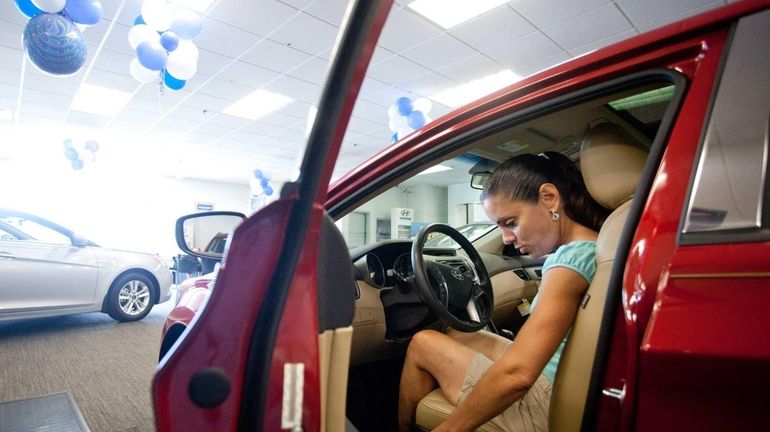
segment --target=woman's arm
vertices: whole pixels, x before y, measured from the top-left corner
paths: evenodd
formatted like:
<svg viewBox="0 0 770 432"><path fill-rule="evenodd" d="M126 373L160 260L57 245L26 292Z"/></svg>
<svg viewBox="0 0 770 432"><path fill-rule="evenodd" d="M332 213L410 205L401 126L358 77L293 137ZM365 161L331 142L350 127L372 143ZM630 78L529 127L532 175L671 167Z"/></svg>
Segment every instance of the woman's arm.
<svg viewBox="0 0 770 432"><path fill-rule="evenodd" d="M486 373L476 384L473 390L445 422L438 427L435 431L471 431L502 412L525 394L537 378L567 333L573 322L579 305L588 286L586 279L578 273L565 267L553 267L545 274L541 284L537 305L505 355L489 369Z"/></svg>

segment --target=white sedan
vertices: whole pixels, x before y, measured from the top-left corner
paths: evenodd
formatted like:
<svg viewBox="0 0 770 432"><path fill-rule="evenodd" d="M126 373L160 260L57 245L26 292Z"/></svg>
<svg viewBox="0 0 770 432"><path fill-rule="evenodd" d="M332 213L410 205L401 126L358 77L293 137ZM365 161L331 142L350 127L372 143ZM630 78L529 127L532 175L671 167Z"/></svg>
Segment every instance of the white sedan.
<svg viewBox="0 0 770 432"><path fill-rule="evenodd" d="M170 299L171 273L165 261L159 255L103 248L65 228L50 221L27 213L0 208L0 321L102 311L119 321L133 321L141 319L148 314L154 305Z"/></svg>

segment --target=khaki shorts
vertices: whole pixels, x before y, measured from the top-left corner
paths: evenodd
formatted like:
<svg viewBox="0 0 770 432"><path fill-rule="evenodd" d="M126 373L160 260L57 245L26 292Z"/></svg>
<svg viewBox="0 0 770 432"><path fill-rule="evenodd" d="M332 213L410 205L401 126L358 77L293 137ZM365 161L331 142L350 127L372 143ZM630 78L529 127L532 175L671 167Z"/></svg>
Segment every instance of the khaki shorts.
<svg viewBox="0 0 770 432"><path fill-rule="evenodd" d="M552 389L552 385L545 376L540 375L534 384L526 394L500 414L486 423L485 430L492 430L524 432L547 431L548 427L549 407ZM492 360L481 354L477 354L468 367L457 403L459 405L473 389L476 383L493 364Z"/></svg>

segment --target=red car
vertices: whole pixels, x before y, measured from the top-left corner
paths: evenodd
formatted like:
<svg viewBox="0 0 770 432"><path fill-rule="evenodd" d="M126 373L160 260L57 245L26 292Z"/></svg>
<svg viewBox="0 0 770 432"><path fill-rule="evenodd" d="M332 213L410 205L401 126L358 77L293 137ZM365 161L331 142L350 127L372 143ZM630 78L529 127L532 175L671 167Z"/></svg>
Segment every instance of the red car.
<svg viewBox="0 0 770 432"><path fill-rule="evenodd" d="M597 252L597 273L579 311L556 376L550 414L550 430L770 430L770 244L767 187L770 98L770 1L741 1L645 34L544 71L444 116L404 138L329 186L340 144L377 37L388 13L389 2L356 2L338 48L297 182L284 186L280 199L250 217L235 230L214 290L159 365L152 388L159 431L217 430L344 430L346 422L361 430L393 430L397 387L406 341L419 329L444 324L468 330L491 322L514 331L523 319L519 306L536 292L541 262L506 249L495 231L471 244L445 225L427 225L415 239L385 240L350 249L338 227L345 227L345 217L371 208L394 186L407 183L428 167L461 159L498 162L521 152L559 151L578 161L591 195L613 212L600 231ZM469 275L485 293L477 299L459 298L460 291L437 283L423 270L428 266ZM431 430L452 407L437 390L423 400L417 414L418 427ZM426 249L421 242L434 231L451 235L463 248ZM472 302L481 317L476 321L457 305Z"/></svg>

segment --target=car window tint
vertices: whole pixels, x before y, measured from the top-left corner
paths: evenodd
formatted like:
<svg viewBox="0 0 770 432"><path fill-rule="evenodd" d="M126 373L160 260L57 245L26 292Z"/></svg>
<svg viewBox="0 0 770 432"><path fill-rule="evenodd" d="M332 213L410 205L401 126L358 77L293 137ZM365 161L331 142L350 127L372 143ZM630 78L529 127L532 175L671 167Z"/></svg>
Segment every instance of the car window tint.
<svg viewBox="0 0 770 432"><path fill-rule="evenodd" d="M701 158L696 172L691 199L688 207L683 233L711 231L761 228L763 197L766 178L768 147L768 120L770 113L770 31L770 11L740 20L734 35L706 131Z"/></svg>
<svg viewBox="0 0 770 432"><path fill-rule="evenodd" d="M61 233L46 226L30 220L19 217L7 217L2 219L3 222L32 238L27 241L36 241L46 243L69 245L71 241L69 237Z"/></svg>

